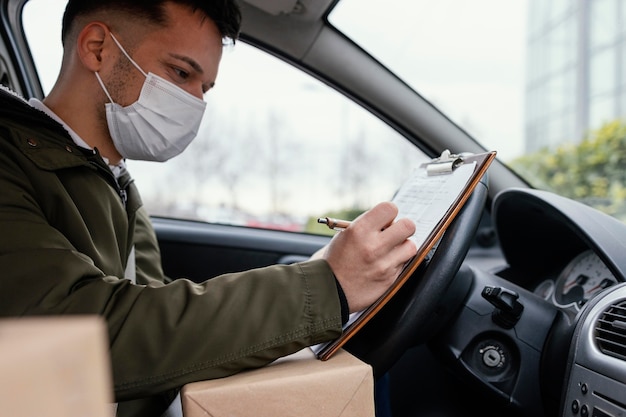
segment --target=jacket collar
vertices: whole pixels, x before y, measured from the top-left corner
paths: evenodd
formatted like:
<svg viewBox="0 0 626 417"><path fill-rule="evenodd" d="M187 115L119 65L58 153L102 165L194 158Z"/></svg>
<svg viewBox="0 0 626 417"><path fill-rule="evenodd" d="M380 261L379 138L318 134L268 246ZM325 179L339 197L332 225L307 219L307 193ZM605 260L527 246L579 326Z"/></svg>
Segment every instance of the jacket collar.
<svg viewBox="0 0 626 417"><path fill-rule="evenodd" d="M0 140L13 140L17 146L35 165L44 170L52 171L83 166L98 171L121 194L125 194L127 209L131 214L142 206L141 199L130 176L120 185L98 151L83 148L77 145L63 126L45 113L33 107L21 97L12 91L0 86L0 131L5 126L10 132L7 138L0 134Z"/></svg>
<svg viewBox="0 0 626 417"><path fill-rule="evenodd" d="M41 169L54 170L85 165L89 165L89 161L101 160L96 151L84 149L76 145L65 128L59 123L40 110L34 108L19 95L5 88L0 88L0 122L12 132L12 137L19 149L35 164Z"/></svg>

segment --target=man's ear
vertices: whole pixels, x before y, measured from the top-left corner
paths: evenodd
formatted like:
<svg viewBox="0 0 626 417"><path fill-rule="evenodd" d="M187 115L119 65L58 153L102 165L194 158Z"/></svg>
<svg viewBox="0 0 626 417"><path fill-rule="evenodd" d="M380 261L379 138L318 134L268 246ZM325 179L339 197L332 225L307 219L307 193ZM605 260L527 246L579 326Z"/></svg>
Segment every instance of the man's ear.
<svg viewBox="0 0 626 417"><path fill-rule="evenodd" d="M108 27L104 23L98 22L91 22L82 29L77 38L77 42L76 46L77 54L84 67L91 72L97 72L102 68L104 60L102 59L109 55L109 48L110 42L107 42L109 31Z"/></svg>

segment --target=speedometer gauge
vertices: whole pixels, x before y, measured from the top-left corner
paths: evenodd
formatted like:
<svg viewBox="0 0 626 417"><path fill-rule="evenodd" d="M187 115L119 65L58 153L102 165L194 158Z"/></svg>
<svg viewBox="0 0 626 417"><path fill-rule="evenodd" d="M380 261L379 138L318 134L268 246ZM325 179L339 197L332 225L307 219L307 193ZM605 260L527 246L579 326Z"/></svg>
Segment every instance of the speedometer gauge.
<svg viewBox="0 0 626 417"><path fill-rule="evenodd" d="M546 280L541 283L535 288L534 293L546 300L550 300L553 294L555 286L555 284L553 280L547 279L549 280Z"/></svg>
<svg viewBox="0 0 626 417"><path fill-rule="evenodd" d="M602 290L616 284L617 280L600 258L593 251L588 250L575 257L565 268L558 277L554 294L554 300L556 304L564 307L572 305L577 311L589 300Z"/></svg>

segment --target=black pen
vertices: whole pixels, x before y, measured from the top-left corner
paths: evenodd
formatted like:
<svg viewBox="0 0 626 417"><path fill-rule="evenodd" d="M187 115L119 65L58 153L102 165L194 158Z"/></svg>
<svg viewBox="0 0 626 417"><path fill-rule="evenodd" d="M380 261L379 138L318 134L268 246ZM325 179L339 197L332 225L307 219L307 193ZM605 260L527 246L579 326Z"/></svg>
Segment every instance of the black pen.
<svg viewBox="0 0 626 417"><path fill-rule="evenodd" d="M333 230L343 230L347 228L351 223L350 221L343 220L331 218L329 217L325 217L321 218L318 218L317 222L321 224L325 224L329 228Z"/></svg>

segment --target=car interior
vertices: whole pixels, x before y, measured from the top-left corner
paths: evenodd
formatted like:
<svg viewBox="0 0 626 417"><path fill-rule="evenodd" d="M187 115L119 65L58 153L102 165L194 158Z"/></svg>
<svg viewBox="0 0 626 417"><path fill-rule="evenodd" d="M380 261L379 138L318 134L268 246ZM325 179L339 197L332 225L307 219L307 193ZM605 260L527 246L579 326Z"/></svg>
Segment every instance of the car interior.
<svg viewBox="0 0 626 417"><path fill-rule="evenodd" d="M393 417L453 417L469 415L500 416L622 416L626 411L626 224L582 203L533 187L498 158L429 257L391 302L345 348L372 366L378 385L377 399ZM242 33L233 48L248 47L277 59L345 97L399 135L407 145L429 158L436 158L445 148L457 152L479 153L491 151L427 99L331 23L328 16L341 0L240 0L243 17ZM184 218L157 213L152 219L162 253L164 270L169 277L183 277L199 282L218 275L276 264L303 261L330 241L330 235ZM26 5L36 0L0 0L0 83L25 97L45 97L40 70L25 30L23 15ZM299 192L307 194L307 183L299 183ZM376 168L367 175L378 176ZM400 184L390 180L390 188Z"/></svg>

